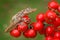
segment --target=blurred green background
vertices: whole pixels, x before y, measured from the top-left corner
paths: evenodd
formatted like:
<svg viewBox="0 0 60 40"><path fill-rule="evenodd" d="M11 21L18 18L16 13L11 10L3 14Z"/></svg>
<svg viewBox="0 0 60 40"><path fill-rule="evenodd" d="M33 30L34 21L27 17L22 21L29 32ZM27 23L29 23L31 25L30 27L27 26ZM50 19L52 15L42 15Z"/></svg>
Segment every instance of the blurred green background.
<svg viewBox="0 0 60 40"><path fill-rule="evenodd" d="M29 15L32 21L30 22L35 22L36 21L35 18L38 13L41 12L46 13L44 12L48 9L47 5L50 0L0 0L0 40L44 40L44 36L39 34L39 32L35 38L25 38L22 34L19 38L15 38L11 36L10 35L9 33L5 33L4 31L6 27L7 27L12 16L18 12L19 11L25 8L29 7L33 8L37 8L38 10L35 12ZM60 0L56 0L59 2L60 4Z"/></svg>

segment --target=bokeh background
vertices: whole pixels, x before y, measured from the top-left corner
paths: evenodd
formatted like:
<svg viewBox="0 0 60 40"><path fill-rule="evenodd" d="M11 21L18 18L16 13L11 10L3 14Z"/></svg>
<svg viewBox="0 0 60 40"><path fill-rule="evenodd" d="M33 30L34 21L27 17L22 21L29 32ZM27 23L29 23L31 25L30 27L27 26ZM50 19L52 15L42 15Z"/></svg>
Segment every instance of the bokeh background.
<svg viewBox="0 0 60 40"><path fill-rule="evenodd" d="M25 38L22 34L19 38L15 38L11 36L10 35L9 33L5 33L4 31L5 29L8 25L11 19L11 17L19 11L25 8L29 7L33 8L37 8L38 10L35 12L29 15L32 21L30 22L35 22L37 20L35 19L37 14L40 12L41 12L45 13L46 11L47 9L48 11L48 6L47 8L48 2L51 0L0 0L0 40L44 40L44 36L39 34L39 32L35 38ZM56 1L60 3L60 0L56 0Z"/></svg>

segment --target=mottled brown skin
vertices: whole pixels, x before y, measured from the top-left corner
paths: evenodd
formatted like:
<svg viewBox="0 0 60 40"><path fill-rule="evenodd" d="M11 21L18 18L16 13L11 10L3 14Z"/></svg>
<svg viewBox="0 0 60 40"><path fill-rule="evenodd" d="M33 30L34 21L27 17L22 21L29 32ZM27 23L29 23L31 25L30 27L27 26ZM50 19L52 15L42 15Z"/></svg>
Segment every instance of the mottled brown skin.
<svg viewBox="0 0 60 40"><path fill-rule="evenodd" d="M27 15L31 13L36 11L38 9L34 8L36 9L28 8L27 8L25 9L20 11L12 17L12 21L11 19L10 24L5 30L5 32L8 32L13 29L17 27L17 24L21 22L22 21L22 17L25 15Z"/></svg>

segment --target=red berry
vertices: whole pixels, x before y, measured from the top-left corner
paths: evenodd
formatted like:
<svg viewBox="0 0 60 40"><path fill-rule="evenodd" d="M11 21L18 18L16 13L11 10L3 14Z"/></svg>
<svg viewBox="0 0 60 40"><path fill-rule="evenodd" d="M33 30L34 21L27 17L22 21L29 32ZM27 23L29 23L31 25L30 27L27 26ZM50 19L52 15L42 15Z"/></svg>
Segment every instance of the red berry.
<svg viewBox="0 0 60 40"><path fill-rule="evenodd" d="M50 10L48 10L45 15L45 21L49 24L53 23L53 22L57 16L56 13Z"/></svg>
<svg viewBox="0 0 60 40"><path fill-rule="evenodd" d="M44 14L43 13L39 13L36 17L36 20L39 21L43 22L45 19L44 18Z"/></svg>
<svg viewBox="0 0 60 40"><path fill-rule="evenodd" d="M19 37L21 35L21 31L20 33L17 29L14 29L10 31L10 35L14 37Z"/></svg>
<svg viewBox="0 0 60 40"><path fill-rule="evenodd" d="M31 29L28 30L24 32L24 36L28 38L32 38L36 37L37 34L35 30Z"/></svg>
<svg viewBox="0 0 60 40"><path fill-rule="evenodd" d="M54 27L52 26L48 26L46 29L46 36L48 36L53 35L54 31Z"/></svg>
<svg viewBox="0 0 60 40"><path fill-rule="evenodd" d="M56 13L50 10L49 9L46 13L45 17L48 19L55 20L56 16Z"/></svg>
<svg viewBox="0 0 60 40"><path fill-rule="evenodd" d="M35 22L33 26L33 29L37 31L41 31L43 28L43 23L41 22Z"/></svg>
<svg viewBox="0 0 60 40"><path fill-rule="evenodd" d="M54 34L54 38L60 38L60 32L55 32Z"/></svg>
<svg viewBox="0 0 60 40"><path fill-rule="evenodd" d="M27 38L29 38L29 36L28 31L26 31L22 34Z"/></svg>
<svg viewBox="0 0 60 40"><path fill-rule="evenodd" d="M60 40L59 38L55 38L52 40Z"/></svg>
<svg viewBox="0 0 60 40"><path fill-rule="evenodd" d="M57 11L60 12L60 7L59 5Z"/></svg>
<svg viewBox="0 0 60 40"><path fill-rule="evenodd" d="M53 24L55 26L53 27L57 27L60 26L60 18L58 17L57 16Z"/></svg>
<svg viewBox="0 0 60 40"><path fill-rule="evenodd" d="M55 22L53 20L49 20L45 19L45 22L48 24L53 24Z"/></svg>
<svg viewBox="0 0 60 40"><path fill-rule="evenodd" d="M22 23L18 24L18 30L21 32L23 32L27 30L28 29L28 25L24 22L20 22Z"/></svg>
<svg viewBox="0 0 60 40"><path fill-rule="evenodd" d="M23 15L23 21L27 23L28 24L29 24L31 20L30 19L28 16L29 15L25 15L24 17Z"/></svg>
<svg viewBox="0 0 60 40"><path fill-rule="evenodd" d="M51 9L57 9L59 5L57 2L53 1L52 1L48 3L48 7Z"/></svg>
<svg viewBox="0 0 60 40"><path fill-rule="evenodd" d="M50 36L48 36L44 39L47 40L52 40L54 39Z"/></svg>

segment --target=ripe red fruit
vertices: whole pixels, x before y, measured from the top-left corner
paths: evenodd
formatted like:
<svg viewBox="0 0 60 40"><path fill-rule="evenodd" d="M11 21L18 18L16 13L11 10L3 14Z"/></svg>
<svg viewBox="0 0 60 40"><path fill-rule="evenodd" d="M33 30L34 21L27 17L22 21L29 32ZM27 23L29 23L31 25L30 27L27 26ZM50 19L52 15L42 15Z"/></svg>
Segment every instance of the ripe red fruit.
<svg viewBox="0 0 60 40"><path fill-rule="evenodd" d="M50 36L48 36L44 39L47 40L52 40L54 39Z"/></svg>
<svg viewBox="0 0 60 40"><path fill-rule="evenodd" d="M57 9L59 5L57 2L53 1L52 1L48 3L48 7L51 9Z"/></svg>
<svg viewBox="0 0 60 40"><path fill-rule="evenodd" d="M36 37L37 34L35 30L31 29L28 29L28 30L24 32L24 36L28 38L32 38Z"/></svg>
<svg viewBox="0 0 60 40"><path fill-rule="evenodd" d="M50 10L48 10L45 15L45 21L49 24L50 24L54 21L57 16L56 13Z"/></svg>
<svg viewBox="0 0 60 40"><path fill-rule="evenodd" d="M59 38L55 38L52 40L60 40Z"/></svg>
<svg viewBox="0 0 60 40"><path fill-rule="evenodd" d="M23 15L23 20L21 21L27 22L25 23L29 24L31 20L30 19L28 16L29 15L25 15L24 17Z"/></svg>
<svg viewBox="0 0 60 40"><path fill-rule="evenodd" d="M60 7L59 5L57 11L60 12Z"/></svg>
<svg viewBox="0 0 60 40"><path fill-rule="evenodd" d="M18 24L18 30L21 32L23 32L27 30L28 29L28 25L24 22L20 22L22 23Z"/></svg>
<svg viewBox="0 0 60 40"><path fill-rule="evenodd" d="M58 17L57 16L53 24L55 28L59 26L60 26L60 18Z"/></svg>
<svg viewBox="0 0 60 40"><path fill-rule="evenodd" d="M39 13L36 17L36 20L39 21L43 22L45 19L44 18L44 14L43 13Z"/></svg>
<svg viewBox="0 0 60 40"><path fill-rule="evenodd" d="M35 22L33 26L33 29L37 31L41 31L43 28L43 23L41 22Z"/></svg>
<svg viewBox="0 0 60 40"><path fill-rule="evenodd" d="M19 37L21 35L21 31L20 33L17 29L14 29L10 31L10 35L14 37Z"/></svg>
<svg viewBox="0 0 60 40"><path fill-rule="evenodd" d="M46 29L46 36L48 36L53 35L54 31L54 27L52 26L48 26Z"/></svg>
<svg viewBox="0 0 60 40"><path fill-rule="evenodd" d="M53 20L49 20L45 19L45 22L48 24L53 24L55 22Z"/></svg>
<svg viewBox="0 0 60 40"><path fill-rule="evenodd" d="M48 19L55 20L56 16L57 17L56 13L50 10L49 9L46 13L45 17Z"/></svg>
<svg viewBox="0 0 60 40"><path fill-rule="evenodd" d="M54 38L60 38L60 32L55 32L54 34Z"/></svg>

